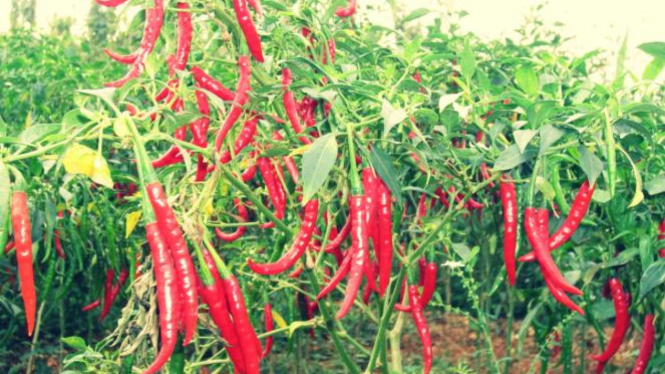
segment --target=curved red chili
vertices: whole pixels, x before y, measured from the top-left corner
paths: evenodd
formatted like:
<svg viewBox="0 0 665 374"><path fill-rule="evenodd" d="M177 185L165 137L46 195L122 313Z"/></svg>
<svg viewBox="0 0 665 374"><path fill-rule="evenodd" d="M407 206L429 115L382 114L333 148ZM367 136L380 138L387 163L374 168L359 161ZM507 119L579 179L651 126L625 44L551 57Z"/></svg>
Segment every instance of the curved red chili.
<svg viewBox="0 0 665 374"><path fill-rule="evenodd" d="M159 182L152 182L146 185L146 189L156 216L158 225L168 244L176 266L176 271L178 275L180 292L183 299L183 318L185 329L185 337L183 341L183 345L187 345L191 340L196 330L198 311L195 270L181 229L173 211L169 205L163 189Z"/></svg>
<svg viewBox="0 0 665 374"><path fill-rule="evenodd" d="M423 312L423 307L419 297L417 285L410 285L408 288L409 298L409 302L411 306L411 312L413 320L423 345L423 360L424 364L423 373L428 374L431 369L433 358L432 343L428 325Z"/></svg>
<svg viewBox="0 0 665 374"><path fill-rule="evenodd" d="M218 238L226 242L232 242L238 239L243 235L246 230L246 226L238 226L234 232L230 233L225 233L215 226L215 232ZM234 205L237 212L238 212L239 222L247 222L249 218L247 210L239 198L234 198Z"/></svg>
<svg viewBox="0 0 665 374"><path fill-rule="evenodd" d="M179 2L176 4L178 28L177 39L177 45L175 59L173 65L173 70L184 70L187 65L191 48L193 29L191 15L188 4L184 2Z"/></svg>
<svg viewBox="0 0 665 374"><path fill-rule="evenodd" d="M128 277L128 273L126 269L122 269L119 275L118 281L115 285L111 284L113 283L114 274L113 270L109 269L107 273L107 277L105 285L104 304L103 309L100 315L100 322L107 316L110 311L110 309L118 295L122 286L126 281Z"/></svg>
<svg viewBox="0 0 665 374"><path fill-rule="evenodd" d="M237 19L251 54L258 62L263 62L264 60L261 43L261 40L258 34L250 13L248 7L247 0L233 0L233 4Z"/></svg>
<svg viewBox="0 0 665 374"><path fill-rule="evenodd" d="M619 349L625 337L627 331L630 326L630 315L628 311L629 305L627 294L624 291L619 280L613 277L609 282L611 292L614 304L615 312L615 326L610 339L603 353L592 357L595 360L599 361L599 365L602 365L613 357Z"/></svg>
<svg viewBox="0 0 665 374"><path fill-rule="evenodd" d="M222 274L222 283L225 289L226 298L234 321L239 342L245 361L246 374L259 374L259 362L261 355L261 349L257 350L256 342L258 341L256 334L251 324L247 311L241 289L236 278L231 273L228 277L224 278L224 274Z"/></svg>
<svg viewBox="0 0 665 374"><path fill-rule="evenodd" d="M229 89L225 87L222 83L218 81L206 73L205 71L198 67L195 66L189 69L193 77L200 87L212 93L216 96L225 101L233 101L235 97L235 93Z"/></svg>
<svg viewBox="0 0 665 374"><path fill-rule="evenodd" d="M271 304L266 304L264 309L265 329L267 333L273 331L274 327ZM272 335L267 337L262 355L262 357L266 357L271 351L273 344L273 339Z"/></svg>
<svg viewBox="0 0 665 374"><path fill-rule="evenodd" d="M279 190L279 182L276 176L274 169L267 158L263 157L259 157L256 162L260 173L265 183L266 189L272 203L275 208L275 216L280 220L284 218L286 207L286 203L281 201L281 194ZM273 223L269 222L261 226L263 228L268 228L272 227Z"/></svg>
<svg viewBox="0 0 665 374"><path fill-rule="evenodd" d="M251 259L247 260L248 265L253 272L264 275L273 275L281 273L292 267L304 253L311 239L312 234L316 225L319 204L318 199L312 199L306 204L301 228L296 236L290 249L280 259L273 263L261 264L256 263Z"/></svg>
<svg viewBox="0 0 665 374"><path fill-rule="evenodd" d="M111 7L117 7L129 1L130 0L95 0L96 3L102 6Z"/></svg>
<svg viewBox="0 0 665 374"><path fill-rule="evenodd" d="M246 103L248 99L248 92L250 89L250 68L249 59L245 56L240 56L238 62L239 70L240 74L232 107L217 134L215 141L215 150L219 152L226 136L238 119L243 111L243 107Z"/></svg>
<svg viewBox="0 0 665 374"><path fill-rule="evenodd" d="M168 361L176 345L178 330L178 321L180 298L177 283L177 278L173 260L167 246L165 239L156 222L151 222L146 225L146 236L150 247L151 253L154 263L154 269L157 287L157 295L159 310L160 332L161 348L154 361L142 374L150 374L159 371L164 364Z"/></svg>
<svg viewBox="0 0 665 374"><path fill-rule="evenodd" d="M595 184L590 187L588 181L585 181L578 191L572 205L568 216L562 225L549 239L549 250L550 252L567 242L572 236L579 226L582 220L586 214L595 188ZM520 257L518 261L532 261L536 258L533 253L529 253Z"/></svg>
<svg viewBox="0 0 665 374"><path fill-rule="evenodd" d="M425 264L425 265L421 272L423 275L421 284L422 286L422 292L420 296L420 303L423 309L427 307L433 296L436 290L437 275L438 269L437 263L430 262ZM411 312L411 305L395 304L394 309L403 312Z"/></svg>
<svg viewBox="0 0 665 374"><path fill-rule="evenodd" d="M324 297L329 293L336 288L336 287L343 279L349 272L351 267L351 261L353 258L354 249L349 249L345 255L337 271L329 281L327 285L321 290L317 296L317 300L318 300Z"/></svg>
<svg viewBox="0 0 665 374"><path fill-rule="evenodd" d="M284 68L282 71L283 102L288 119L296 135L300 135L299 140L304 144L311 144L311 140L305 136L302 136L303 132L303 127L300 123L298 116L296 104L293 93L289 88L292 82L292 74L288 68Z"/></svg>
<svg viewBox="0 0 665 374"><path fill-rule="evenodd" d="M363 193L356 195L352 195L350 199L351 232L352 252L346 255L352 257L349 274L349 279L343 301L336 316L338 320L343 318L350 310L353 304L359 290L365 270L366 264L369 260L368 245L367 218L367 206L365 196Z"/></svg>
<svg viewBox="0 0 665 374"><path fill-rule="evenodd" d="M122 55L107 48L104 48L103 52L113 60L122 64L130 65L136 62L138 55L135 53L130 54L126 55Z"/></svg>
<svg viewBox="0 0 665 374"><path fill-rule="evenodd" d="M659 225L659 231L658 240L661 241L661 247L659 251L659 256L662 257L660 258L665 257L665 219L663 219Z"/></svg>
<svg viewBox="0 0 665 374"><path fill-rule="evenodd" d="M515 187L513 182L502 178L500 185L500 196L502 204L503 214L504 233L503 248L504 261L506 268L508 280L511 286L515 286L516 270L515 260L517 241L518 215L517 197Z"/></svg>
<svg viewBox="0 0 665 374"><path fill-rule="evenodd" d="M34 329L35 322L36 300L37 300L34 281L31 229L30 217L27 202L27 194L23 191L13 191L11 201L11 220L14 237L14 242L20 282L20 288L25 310L28 335L31 336Z"/></svg>
<svg viewBox="0 0 665 374"><path fill-rule="evenodd" d="M95 309L101 305L101 301L102 300L98 299L81 308L81 311L85 312L88 311Z"/></svg>
<svg viewBox="0 0 665 374"><path fill-rule="evenodd" d="M642 340L637 360L630 374L643 374L648 366L654 346L655 335L654 322L653 324L654 314L649 314L645 317Z"/></svg>
<svg viewBox="0 0 665 374"><path fill-rule="evenodd" d="M233 155L237 155L248 145L252 142L255 136L257 131L258 117L252 117L251 119L245 122L241 131L235 141L234 146ZM227 149L221 153L220 160L221 163L224 164L228 163L232 158L231 154Z"/></svg>
<svg viewBox="0 0 665 374"><path fill-rule="evenodd" d="M344 7L340 7L335 11L335 15L341 18L351 17L356 11L357 5L357 1L355 0L348 0L347 5Z"/></svg>
<svg viewBox="0 0 665 374"><path fill-rule="evenodd" d="M390 281L390 277L392 272L393 245L392 218L392 197L389 189L380 178L377 183L379 193L378 198L379 210L378 208L379 254L379 283L378 287L380 296L383 297Z"/></svg>

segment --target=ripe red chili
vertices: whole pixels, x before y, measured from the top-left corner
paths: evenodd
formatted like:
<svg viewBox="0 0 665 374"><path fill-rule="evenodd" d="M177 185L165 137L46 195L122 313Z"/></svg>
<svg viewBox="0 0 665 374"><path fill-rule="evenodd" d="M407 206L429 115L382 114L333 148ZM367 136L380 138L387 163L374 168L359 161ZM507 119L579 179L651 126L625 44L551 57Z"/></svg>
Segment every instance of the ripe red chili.
<svg viewBox="0 0 665 374"><path fill-rule="evenodd" d="M213 78L200 68L195 66L190 69L193 77L200 87L212 93L221 99L225 101L233 101L235 97L235 93L229 89L225 87L222 83Z"/></svg>
<svg viewBox="0 0 665 374"><path fill-rule="evenodd" d="M282 71L283 104L288 118L292 128L297 135L303 135L303 127L299 121L296 103L293 93L289 88L292 82L292 76L291 72L288 68L284 68ZM299 136L299 140L304 144L311 144L311 140L305 136Z"/></svg>
<svg viewBox="0 0 665 374"><path fill-rule="evenodd" d="M116 7L121 5L129 1L130 0L95 0L96 3L102 6L111 7Z"/></svg>
<svg viewBox="0 0 665 374"><path fill-rule="evenodd" d="M661 243L661 247L659 251L659 256L661 257L665 257L665 219L663 219L659 225L659 232L658 239Z"/></svg>
<svg viewBox="0 0 665 374"><path fill-rule="evenodd" d="M365 195L367 207L367 220L368 236L372 241L376 258L379 259L379 243L378 212L378 180L373 171L370 167L365 167L362 171L363 190L365 191Z"/></svg>
<svg viewBox="0 0 665 374"><path fill-rule="evenodd" d="M301 227L290 249L280 259L273 263L261 264L256 263L251 259L247 260L248 265L253 272L264 275L273 275L281 273L292 267L304 253L307 248L316 224L319 203L317 199L311 199L306 205Z"/></svg>
<svg viewBox="0 0 665 374"><path fill-rule="evenodd" d="M88 311L95 309L101 305L101 301L102 300L98 299L81 308L81 311L85 312Z"/></svg>
<svg viewBox="0 0 665 374"><path fill-rule="evenodd" d="M329 293L336 288L336 287L343 279L347 275L350 270L351 266L351 261L353 258L353 249L348 249L337 271L329 281L327 285L321 290L317 296L317 300L318 300L324 297Z"/></svg>
<svg viewBox="0 0 665 374"><path fill-rule="evenodd" d="M271 332L274 328L273 318L272 313L271 304L267 303L265 306L264 310L265 328L266 332ZM273 338L274 337L270 336L266 338L265 346L261 357L266 357L271 351L273 344Z"/></svg>
<svg viewBox="0 0 665 374"><path fill-rule="evenodd" d="M135 53L130 54L126 55L122 55L111 50L105 47L104 51L111 59L122 64L130 65L136 62L138 55Z"/></svg>
<svg viewBox="0 0 665 374"><path fill-rule="evenodd" d="M241 131L236 139L234 144L233 155L234 156L240 153L245 147L251 143L255 136L257 131L257 124L259 118L256 116L245 122ZM232 155L227 149L221 153L220 161L223 165L227 163L232 159Z"/></svg>
<svg viewBox="0 0 665 374"><path fill-rule="evenodd" d="M549 239L549 250L550 252L567 242L572 236L579 226L582 220L586 214L595 188L595 184L590 187L588 181L585 181L580 188L573 202L568 216L562 226ZM519 258L519 261L533 261L535 258L533 253L529 253Z"/></svg>
<svg viewBox="0 0 665 374"><path fill-rule="evenodd" d="M118 295L122 286L126 281L128 277L128 273L126 269L122 269L119 275L118 282L113 286L113 280L115 275L113 270L109 269L107 272L107 275L104 292L104 305L102 311L100 315L100 321L103 321L110 311L110 309Z"/></svg>
<svg viewBox="0 0 665 374"><path fill-rule="evenodd" d="M177 284L177 278L173 259L158 225L156 222L151 222L146 225L146 235L150 248L154 263L154 269L157 287L157 294L159 310L161 348L153 363L142 374L150 374L159 371L163 365L167 362L175 347L177 339L180 296Z"/></svg>
<svg viewBox="0 0 665 374"><path fill-rule="evenodd" d="M233 0L233 4L237 19L251 54L258 62L263 62L264 60L260 38L258 34L247 5L247 0Z"/></svg>
<svg viewBox="0 0 665 374"><path fill-rule="evenodd" d="M221 150L222 144L226 136L238 119L243 111L243 107L246 103L248 99L248 92L250 89L250 66L249 59L245 56L241 56L238 61L239 71L240 74L232 107L217 134L215 141L215 149L218 153ZM234 0L235 4L238 0Z"/></svg>
<svg viewBox="0 0 665 374"><path fill-rule="evenodd" d="M645 317L642 340L637 360L630 374L643 374L648 366L654 346L655 335L654 322L653 324L654 314L650 314Z"/></svg>
<svg viewBox="0 0 665 374"><path fill-rule="evenodd" d="M392 237L392 197L389 189L382 180L379 179L377 184L378 186L378 202L379 206L378 210L379 252L379 282L378 286L380 296L383 297L390 281L392 270L393 244Z"/></svg>
<svg viewBox="0 0 665 374"><path fill-rule="evenodd" d="M275 208L275 216L281 220L284 216L286 208L286 202L282 201L279 189L280 182L276 176L275 171L268 159L264 157L259 157L256 162L257 165L265 184L269 196L272 203ZM263 228L270 228L274 225L271 221L261 226Z"/></svg>
<svg viewBox="0 0 665 374"><path fill-rule="evenodd" d="M242 292L237 280L232 274L225 274L228 276L221 274L227 300L235 325L240 347L242 351L245 363L246 374L259 374L259 362L261 355L261 351L256 345L257 338L248 316Z"/></svg>
<svg viewBox="0 0 665 374"><path fill-rule="evenodd" d="M184 70L187 65L191 48L192 37L193 31L191 15L188 4L184 2L179 2L176 4L177 12L178 27L177 42L177 46L174 64L173 65L173 69L178 70Z"/></svg>
<svg viewBox="0 0 665 374"><path fill-rule="evenodd" d="M343 318L350 310L356 297L362 281L369 258L368 247L367 212L367 205L365 195L361 193L360 194L352 195L350 199L351 233L352 251L346 255L352 257L349 274L349 280L344 298L336 317L338 320Z"/></svg>
<svg viewBox="0 0 665 374"><path fill-rule="evenodd" d="M225 233L215 226L215 233L219 239L228 242L232 242L238 239L243 235L246 230L246 226L238 226L234 232L230 233ZM239 222L247 222L249 218L247 210L239 198L234 198L234 205L240 219Z"/></svg>
<svg viewBox="0 0 665 374"><path fill-rule="evenodd" d="M36 294L34 282L33 267L33 260L31 230L31 226L26 192L18 190L12 193L11 206L11 221L14 235L14 239L20 284L20 288L25 310L28 335L31 336L34 329L36 305Z"/></svg>
<svg viewBox="0 0 665 374"><path fill-rule="evenodd" d="M183 345L187 345L191 340L196 330L198 307L197 303L196 280L194 267L182 232L173 211L169 205L163 189L160 183L155 181L147 184L146 189L156 216L158 225L168 244L171 251L174 261L179 280L178 284L183 300L184 307L183 318L185 329L185 337L183 341Z"/></svg>
<svg viewBox="0 0 665 374"><path fill-rule="evenodd" d="M140 75L144 69L144 65L147 58L152 51L159 36L163 23L164 9L163 0L154 0L154 8L149 8L146 12L146 19L143 37L138 50L136 53L137 57L127 74L122 78L116 81L104 84L108 87L121 87L129 81L140 76Z"/></svg>
<svg viewBox="0 0 665 374"><path fill-rule="evenodd" d="M355 0L348 0L347 5L344 7L340 7L335 11L335 15L341 18L344 18L352 16L356 11L357 5L357 1Z"/></svg>
<svg viewBox="0 0 665 374"><path fill-rule="evenodd" d="M502 178L500 185L500 195L503 211L504 237L503 243L504 245L504 262L506 267L508 279L511 286L515 285L516 272L515 267L515 258L517 242L518 215L517 197L513 182Z"/></svg>
<svg viewBox="0 0 665 374"><path fill-rule="evenodd" d="M418 289L417 285L410 285L408 288L409 298L409 302L411 306L411 312L413 320L423 345L423 356L424 368L423 373L428 374L431 369L433 357L431 338L428 325L423 312L423 307L418 293Z"/></svg>
<svg viewBox="0 0 665 374"><path fill-rule="evenodd" d="M630 315L628 311L629 305L628 296L624 291L619 280L613 277L609 282L611 292L614 304L615 312L615 327L611 336L610 340L602 354L591 357L595 360L599 361L598 366L602 366L614 356L619 349L625 337L627 331L630 326Z"/></svg>
<svg viewBox="0 0 665 374"><path fill-rule="evenodd" d="M419 283L422 287L422 292L420 295L420 303L423 309L427 307L435 292L436 288L437 276L438 268L437 264L433 262L426 263L421 270L422 278ZM411 305L395 304L394 309L403 312L411 312L412 309Z"/></svg>

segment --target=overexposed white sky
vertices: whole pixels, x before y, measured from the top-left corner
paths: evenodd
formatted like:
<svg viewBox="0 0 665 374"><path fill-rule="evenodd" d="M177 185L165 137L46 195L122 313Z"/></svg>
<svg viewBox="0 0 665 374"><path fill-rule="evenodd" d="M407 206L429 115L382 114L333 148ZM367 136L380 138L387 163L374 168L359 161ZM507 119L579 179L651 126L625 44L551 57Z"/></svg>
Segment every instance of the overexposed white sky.
<svg viewBox="0 0 665 374"><path fill-rule="evenodd" d="M461 21L462 30L471 31L487 39L515 35L512 30L523 23L525 16L529 14L530 9L540 4L545 4L544 10L539 13L547 25L553 25L556 21L562 24L560 29L565 36L574 37L567 44L567 49L578 54L597 48L602 48L613 52L617 50L624 35L629 32L628 66L639 75L650 58L635 48L639 44L651 41L665 41L665 23L661 20L665 12L665 0L553 0L547 1L537 0L397 0L406 11L428 7L438 12L444 9L466 10L470 14ZM85 19L93 0L37 0L37 22L39 27L47 28L54 17L73 16L77 21L73 30L79 33L84 29ZM367 13L371 21L389 26L393 20L387 4L384 0L358 0L360 10L371 4L374 9ZM9 29L9 16L12 0L0 0L0 33ZM413 22L425 22L421 19Z"/></svg>

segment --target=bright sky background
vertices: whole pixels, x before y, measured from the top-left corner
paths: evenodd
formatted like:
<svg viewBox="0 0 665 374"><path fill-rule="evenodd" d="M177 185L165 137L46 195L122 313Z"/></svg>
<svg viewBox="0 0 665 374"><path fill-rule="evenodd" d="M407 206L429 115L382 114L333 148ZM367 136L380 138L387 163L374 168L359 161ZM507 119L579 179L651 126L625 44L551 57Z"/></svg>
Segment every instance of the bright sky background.
<svg viewBox="0 0 665 374"><path fill-rule="evenodd" d="M569 50L578 54L597 48L602 48L613 52L617 50L624 35L629 32L628 67L639 75L650 58L635 48L639 44L651 41L665 41L665 22L661 19L665 13L665 0L552 0L548 3L541 0L440 0L445 6L438 6L439 1L425 0L398 0L406 10L424 7L430 7L436 10L445 9L467 10L470 14L461 21L462 29L471 31L485 38L493 38L505 36L514 36L513 29L522 23L529 10L539 4L546 4L545 9L539 13L548 26L561 21L561 30L565 36L574 37L567 45ZM54 16L71 16L77 19L74 32L79 32L83 29L86 15L93 0L37 0L37 22L39 27L47 28ZM382 0L357 0L361 10L367 3L375 6L369 15L372 22L388 25L393 21L386 2ZM11 0L0 0L0 32L8 30ZM425 22L421 19L414 22Z"/></svg>

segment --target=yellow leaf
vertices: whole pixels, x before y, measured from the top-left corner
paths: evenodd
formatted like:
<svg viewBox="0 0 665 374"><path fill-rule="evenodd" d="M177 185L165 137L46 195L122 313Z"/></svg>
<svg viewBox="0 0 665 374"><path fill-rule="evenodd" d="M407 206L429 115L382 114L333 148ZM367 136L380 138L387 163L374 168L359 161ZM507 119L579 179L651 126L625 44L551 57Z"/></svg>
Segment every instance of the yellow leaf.
<svg viewBox="0 0 665 374"><path fill-rule="evenodd" d="M638 205L643 201L644 197L642 190L643 182L639 170L627 152L618 144L614 145L621 151L628 160L630 162L635 180L635 193L633 199L628 207L630 208L634 207Z"/></svg>
<svg viewBox="0 0 665 374"><path fill-rule="evenodd" d="M71 174L83 174L89 177L95 182L109 188L113 188L113 183L107 163L103 156L94 150L79 144L74 144L67 150L62 159L65 170Z"/></svg>
<svg viewBox="0 0 665 374"><path fill-rule="evenodd" d="M142 215L142 211L136 211L134 212L128 213L126 219L126 227L125 238L129 237L136 227Z"/></svg>
<svg viewBox="0 0 665 374"><path fill-rule="evenodd" d="M302 146L297 148L290 152L288 156L292 157L293 156L297 155L301 155L305 153L310 147L310 145L304 145Z"/></svg>
<svg viewBox="0 0 665 374"><path fill-rule="evenodd" d="M204 206L204 215L207 217L211 216L214 212L214 208L212 203L212 199L208 199Z"/></svg>
<svg viewBox="0 0 665 374"><path fill-rule="evenodd" d="M114 132L118 137L123 138L128 137L131 135L128 129L125 116L122 116L122 117L115 119L113 123L113 128Z"/></svg>
<svg viewBox="0 0 665 374"><path fill-rule="evenodd" d="M273 317L273 319L276 323L278 327L278 328L282 329L287 327L286 321L285 321L279 313L274 310L272 310L271 313Z"/></svg>

